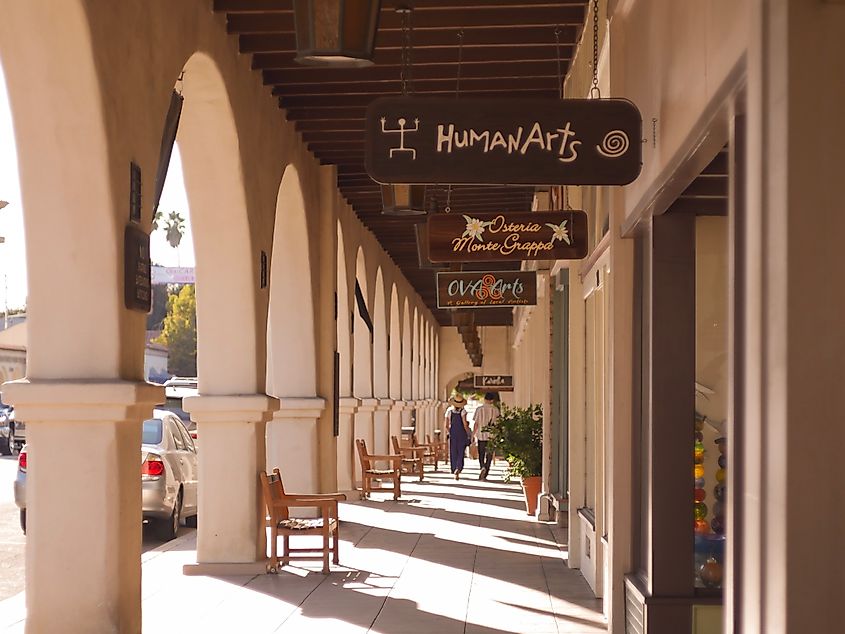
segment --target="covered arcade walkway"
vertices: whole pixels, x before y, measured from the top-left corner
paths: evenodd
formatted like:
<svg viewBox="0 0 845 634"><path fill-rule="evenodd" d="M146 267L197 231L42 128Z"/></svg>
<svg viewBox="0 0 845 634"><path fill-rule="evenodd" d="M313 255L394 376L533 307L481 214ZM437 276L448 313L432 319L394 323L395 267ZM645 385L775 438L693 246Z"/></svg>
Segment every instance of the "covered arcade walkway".
<svg viewBox="0 0 845 634"><path fill-rule="evenodd" d="M567 569L565 534L552 525L537 522L525 514L519 484L502 484L502 462L487 482L477 481L477 468L466 468L465 478L456 483L446 472L427 473L424 483L403 483L403 498L396 503L387 495L376 495L372 501L343 504L341 508L344 536L341 546L341 564L328 577L319 573L319 564L299 563L277 575L238 577L182 576L182 566L196 561L196 535L193 531L144 555L142 570L143 632L181 631L270 633L317 632L443 633L502 634L598 633L606 631L600 603L577 570ZM25 604L23 593L0 604L0 631L24 632Z"/></svg>

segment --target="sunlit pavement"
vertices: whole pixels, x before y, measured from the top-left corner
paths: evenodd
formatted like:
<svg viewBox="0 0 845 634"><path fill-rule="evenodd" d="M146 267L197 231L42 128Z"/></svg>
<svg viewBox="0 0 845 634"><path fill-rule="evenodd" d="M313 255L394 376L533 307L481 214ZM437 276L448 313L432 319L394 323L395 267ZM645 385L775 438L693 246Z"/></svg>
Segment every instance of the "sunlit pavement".
<svg viewBox="0 0 845 634"><path fill-rule="evenodd" d="M271 633L334 632L420 633L518 634L591 633L606 631L600 605L578 572L565 567L566 546L557 542L552 527L527 517L519 485L502 483L500 463L485 483L477 479L478 470L468 466L459 482L446 472L434 473L427 467L425 482L404 478L402 499L395 503L390 494L374 494L374 500L341 505L342 530L340 563L327 577L319 573L320 562L304 562L285 568L281 573L247 577L183 577L182 565L195 562L195 532L185 535L143 555L143 626L145 632L174 632L181 631ZM22 593L0 604L0 626L23 632L24 602Z"/></svg>

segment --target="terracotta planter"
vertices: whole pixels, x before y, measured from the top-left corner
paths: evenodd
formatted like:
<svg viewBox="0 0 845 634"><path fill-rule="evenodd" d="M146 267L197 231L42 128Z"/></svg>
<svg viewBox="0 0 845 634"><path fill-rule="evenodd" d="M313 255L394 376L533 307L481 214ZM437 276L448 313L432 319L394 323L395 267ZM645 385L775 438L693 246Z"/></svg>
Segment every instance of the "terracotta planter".
<svg viewBox="0 0 845 634"><path fill-rule="evenodd" d="M542 480L542 476L531 476L522 478L522 485L525 497L527 515L534 515L536 511L538 496L541 490Z"/></svg>

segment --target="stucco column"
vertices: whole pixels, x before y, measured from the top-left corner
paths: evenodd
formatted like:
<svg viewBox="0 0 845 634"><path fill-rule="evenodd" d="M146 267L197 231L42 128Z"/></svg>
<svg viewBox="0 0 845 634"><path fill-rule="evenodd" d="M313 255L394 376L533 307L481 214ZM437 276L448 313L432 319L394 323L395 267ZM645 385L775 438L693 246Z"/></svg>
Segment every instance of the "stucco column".
<svg viewBox="0 0 845 634"><path fill-rule="evenodd" d="M183 567L184 574L260 574L266 570L266 553L265 514L258 473L266 469L265 454L265 434L266 422L278 406L277 400L264 394L185 397L183 407L197 424L199 440L197 563Z"/></svg>
<svg viewBox="0 0 845 634"><path fill-rule="evenodd" d="M411 425L412 414L415 407L415 401L411 400L404 400L404 407L401 412L401 427L410 427Z"/></svg>
<svg viewBox="0 0 845 634"><path fill-rule="evenodd" d="M353 434L354 426L354 416L360 402L356 397L340 397L339 402L339 433L337 439L337 458L338 490L348 494L355 490L355 470L357 466L357 460Z"/></svg>
<svg viewBox="0 0 845 634"><path fill-rule="evenodd" d="M373 450L374 444L374 413L379 403L378 399L372 398L364 398L360 400L357 410L354 415L353 440L358 439L362 439L366 442L367 448L370 453L377 453ZM360 465L356 452L354 460L354 481L356 486L360 486Z"/></svg>
<svg viewBox="0 0 845 634"><path fill-rule="evenodd" d="M393 404L393 400L388 398L380 398L373 414L373 429L374 433L373 452L379 454L385 454L392 453L390 444L389 413Z"/></svg>
<svg viewBox="0 0 845 634"><path fill-rule="evenodd" d="M267 462L268 470L278 467L282 474L286 489L295 492L320 492L319 472L318 433L318 423L326 404L323 398L300 398L284 397L279 399L279 407L268 425L267 434Z"/></svg>
<svg viewBox="0 0 845 634"><path fill-rule="evenodd" d="M134 631L141 630L141 576L140 565L142 518L139 466L140 420L148 418L155 403L163 401L163 388L144 383L105 381L24 380L4 385L3 398L15 406L18 418L27 421L28 461L26 493L27 513L26 577L27 631L76 633Z"/></svg>
<svg viewBox="0 0 845 634"><path fill-rule="evenodd" d="M536 370L539 382L538 396L543 409L543 437L542 488L537 511L538 520L549 521L553 519L555 511L551 494L551 485L552 447L556 441L552 435L551 414L551 365L550 278L548 270L541 270L537 272L538 302L531 319L537 320L534 328L537 336L534 352L536 356L533 361L536 365Z"/></svg>
<svg viewBox="0 0 845 634"><path fill-rule="evenodd" d="M392 402L389 413L389 435L395 435L399 438L401 438L402 414L406 407L405 401L400 400L396 400ZM391 449L390 453L392 453L392 445Z"/></svg>

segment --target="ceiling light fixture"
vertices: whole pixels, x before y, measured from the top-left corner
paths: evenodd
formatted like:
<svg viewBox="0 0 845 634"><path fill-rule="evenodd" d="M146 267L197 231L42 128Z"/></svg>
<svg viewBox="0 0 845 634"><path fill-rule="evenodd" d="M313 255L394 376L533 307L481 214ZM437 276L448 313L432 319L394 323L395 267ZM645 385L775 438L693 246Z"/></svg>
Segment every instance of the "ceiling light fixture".
<svg viewBox="0 0 845 634"><path fill-rule="evenodd" d="M293 0L297 54L295 61L303 65L341 67L363 67L373 65L372 60L381 4L380 0Z"/></svg>

